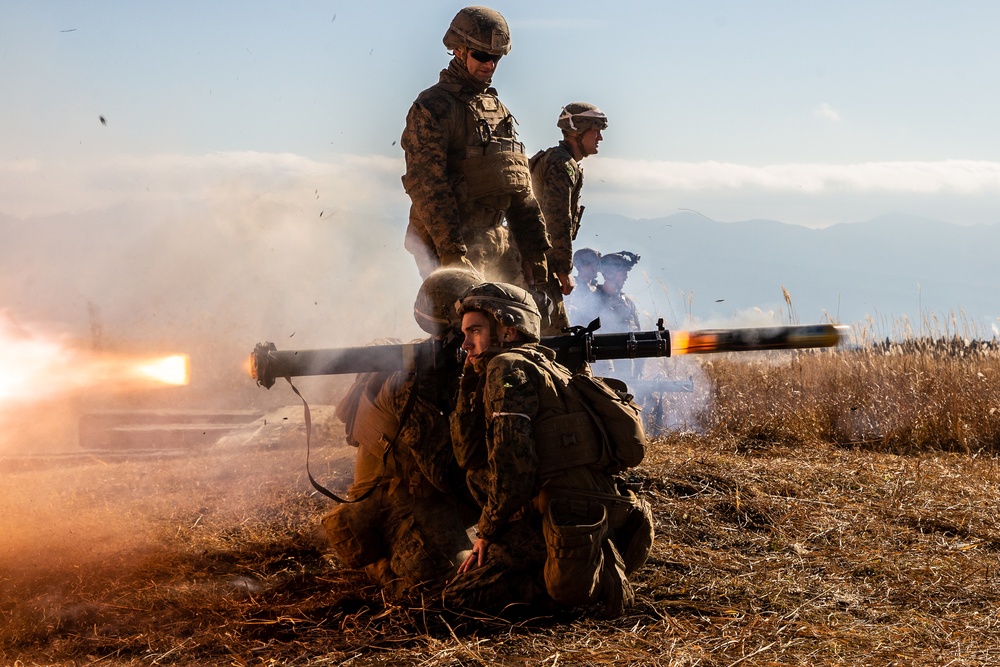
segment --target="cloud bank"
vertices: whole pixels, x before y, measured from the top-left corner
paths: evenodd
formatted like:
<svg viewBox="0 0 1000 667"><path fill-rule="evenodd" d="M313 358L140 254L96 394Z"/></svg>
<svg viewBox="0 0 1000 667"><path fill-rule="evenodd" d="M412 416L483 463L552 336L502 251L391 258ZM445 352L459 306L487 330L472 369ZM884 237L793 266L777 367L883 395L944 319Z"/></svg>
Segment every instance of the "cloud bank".
<svg viewBox="0 0 1000 667"><path fill-rule="evenodd" d="M754 166L709 161L697 163L622 160L611 158L593 158L584 165L588 183L585 195L588 205L599 206L601 210L633 217L657 217L685 208L702 211L714 219L741 220L765 217L793 224L818 227L844 222L864 221L892 211L935 218L958 224L992 224L1000 220L1000 162L955 160L935 162L878 162L840 165L828 164L793 164Z"/></svg>

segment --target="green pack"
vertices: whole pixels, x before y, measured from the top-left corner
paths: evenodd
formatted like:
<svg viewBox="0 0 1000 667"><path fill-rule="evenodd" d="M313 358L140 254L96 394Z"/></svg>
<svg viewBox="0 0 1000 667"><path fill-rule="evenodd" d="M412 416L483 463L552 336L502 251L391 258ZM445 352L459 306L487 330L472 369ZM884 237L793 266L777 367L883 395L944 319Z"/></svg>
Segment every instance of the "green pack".
<svg viewBox="0 0 1000 667"><path fill-rule="evenodd" d="M616 472L639 465L645 456L646 440L640 406L635 402L625 383L615 378L603 378L581 373L571 375L568 385L569 390L591 415L609 448L609 452L618 465L612 472Z"/></svg>
<svg viewBox="0 0 1000 667"><path fill-rule="evenodd" d="M646 440L640 406L635 402L625 383L617 379L596 377L588 373L574 373L534 351L529 357L549 372L568 393L574 399L578 402L591 417L613 462L608 471L614 473L639 465L645 456Z"/></svg>

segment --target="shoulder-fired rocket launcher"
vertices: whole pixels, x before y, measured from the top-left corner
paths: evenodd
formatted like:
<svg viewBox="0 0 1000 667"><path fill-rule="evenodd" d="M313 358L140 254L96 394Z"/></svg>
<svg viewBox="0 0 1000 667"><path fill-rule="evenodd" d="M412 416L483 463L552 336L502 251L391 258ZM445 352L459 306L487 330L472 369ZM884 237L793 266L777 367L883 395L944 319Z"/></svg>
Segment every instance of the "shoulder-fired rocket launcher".
<svg viewBox="0 0 1000 667"><path fill-rule="evenodd" d="M560 363L575 371L581 370L584 364L601 360L654 358L693 354L832 347L837 345L847 333L847 327L829 324L682 331L668 332L660 319L654 331L615 333L595 333L601 324L596 320L586 327L573 327L565 334L543 338L541 344L554 350ZM270 388L278 378L385 371L458 371L465 361L459 338L431 339L415 343L320 349L279 351L272 342L258 343L250 357L250 374L260 387Z"/></svg>

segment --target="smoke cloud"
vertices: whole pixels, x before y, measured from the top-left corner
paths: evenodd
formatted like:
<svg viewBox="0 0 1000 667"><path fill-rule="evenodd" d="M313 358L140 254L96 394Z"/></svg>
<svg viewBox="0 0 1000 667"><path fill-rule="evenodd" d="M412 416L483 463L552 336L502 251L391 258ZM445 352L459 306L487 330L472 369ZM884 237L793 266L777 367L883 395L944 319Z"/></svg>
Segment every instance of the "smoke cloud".
<svg viewBox="0 0 1000 667"><path fill-rule="evenodd" d="M9 164L2 167L0 227L4 240L0 255L5 270L0 280L0 306L11 320L31 328L34 336L57 338L61 344L93 350L191 355L192 385L130 397L130 405L229 408L265 407L294 401L289 392L256 388L244 365L256 342L274 341L280 350L364 344L377 337L413 338L421 334L412 320L412 304L420 279L411 257L402 247L408 202L399 183L401 164L392 159L347 157L328 164L290 155L231 153L200 156L164 155L142 158L124 155L82 170L78 165ZM123 399L95 392L113 406ZM99 408L93 393L86 401Z"/></svg>

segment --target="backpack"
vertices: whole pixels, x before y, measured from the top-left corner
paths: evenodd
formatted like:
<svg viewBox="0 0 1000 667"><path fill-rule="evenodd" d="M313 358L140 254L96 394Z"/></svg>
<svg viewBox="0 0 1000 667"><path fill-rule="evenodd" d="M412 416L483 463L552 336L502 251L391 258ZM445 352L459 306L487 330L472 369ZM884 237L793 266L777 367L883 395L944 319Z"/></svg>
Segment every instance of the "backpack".
<svg viewBox="0 0 1000 667"><path fill-rule="evenodd" d="M635 402L625 383L615 378L603 378L576 372L569 380L568 389L579 401L590 414L609 448L609 452L618 465L616 472L640 465L645 455L646 440L640 406Z"/></svg>
<svg viewBox="0 0 1000 667"><path fill-rule="evenodd" d="M600 434L606 448L614 462L608 471L614 473L639 465L645 456L646 440L640 407L629 392L626 384L618 379L596 377L586 372L573 373L539 353L527 356L544 368L554 377L559 380L558 385L565 388L570 397L576 400L591 417Z"/></svg>

